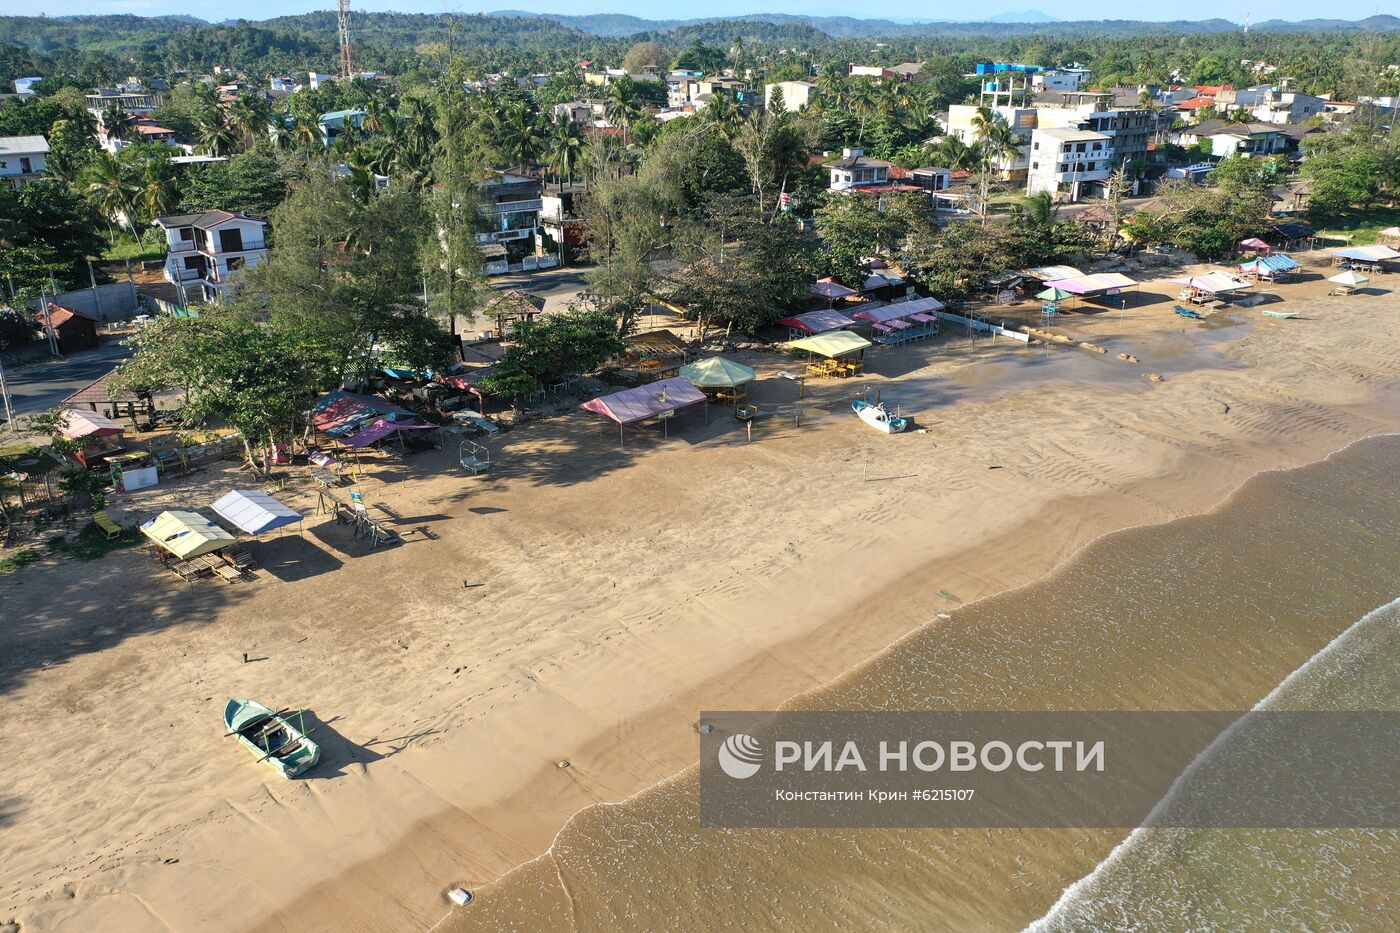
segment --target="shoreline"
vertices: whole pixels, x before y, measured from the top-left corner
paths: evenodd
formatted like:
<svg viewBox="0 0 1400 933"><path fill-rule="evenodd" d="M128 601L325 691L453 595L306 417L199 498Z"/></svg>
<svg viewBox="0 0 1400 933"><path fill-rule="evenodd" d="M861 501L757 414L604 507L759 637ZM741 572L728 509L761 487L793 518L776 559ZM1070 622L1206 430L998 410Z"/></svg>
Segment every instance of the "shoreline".
<svg viewBox="0 0 1400 933"><path fill-rule="evenodd" d="M25 844L26 819L0 830L0 855L20 854L9 903L17 918L44 928L81 928L99 910L110 930L209 923L244 929L427 928L448 912L445 889L460 885L480 891L545 856L564 828L595 804L628 800L694 765L696 712L708 708L772 708L839 681L948 611L1035 583L1104 535L1216 510L1252 476L1321 461L1361 439L1400 430L1400 330L1376 314L1400 307L1394 298L1299 301L1318 313L1292 329L1253 322L1188 343L1184 369L1175 323L1157 318L1081 320L1084 336L1182 369L1153 386L1140 368L1073 350L941 347L886 357L899 372L883 382L930 433L894 442L852 431L839 405L843 386L821 387L800 432L781 427L750 446L720 424L672 431L698 438L620 453L577 417L544 420L506 436L517 471L469 488L451 476L426 479L396 506L406 515L451 519L437 538L359 556L318 525L307 540L348 566L327 577L274 582L236 592L175 589L131 560L114 560L102 585L147 573L152 586L121 594L121 611L70 600L63 607L105 626L170 598L208 623L126 633L115 645L74 655L12 688L22 699L1 740L65 701L80 708L104 696L183 695L171 726L195 738L178 762L148 762L123 748L124 766L174 777L149 784L117 825L98 825L106 802L51 789L18 778L37 813L71 820L70 865ZM230 690L318 706L334 746L323 779L274 785L206 737L209 694ZM56 758L77 775L89 741L121 728L114 719L105 732L73 730L74 747ZM235 654L251 647L274 658L267 665L239 666ZM492 583L482 591L460 589L462 577ZM5 593L21 601L39 596L32 587ZM1366 320L1375 334L1336 324ZM741 489L746 508L724 508Z"/></svg>
<svg viewBox="0 0 1400 933"><path fill-rule="evenodd" d="M1110 526L1066 549L1051 564L1002 589L990 589L946 611L968 608L994 597L1006 596L1045 581L1096 543L1122 533L1216 513L1226 507L1252 479L1273 473L1283 473L1327 462L1356 445L1379 437L1400 436L1400 425L1353 437L1339 447L1261 467L1241 477L1220 495L1175 513L1132 524ZM595 807L621 807L649 793L660 792L694 774L695 762L689 761L670 774L636 788L620 799L595 802L571 811L560 823L543 850L470 890L479 898L489 896L495 888L552 855L560 838L574 822ZM785 710L808 695L838 687L841 683L938 620L935 615L894 636L884 647L851 662L844 670L781 700L770 708ZM413 832L434 831L435 818L425 820L391 848L330 882L338 888L351 876L385 877L387 865L411 860ZM1057 520L1038 513L997 538L982 542L956 555L952 560L968 565L981 563L1010 540ZM513 811L536 799L538 785L549 785L550 769L545 768L536 773L531 788L499 798L493 805ZM302 918L313 916L328 894L319 887L288 907L288 913ZM447 922L456 914L460 923L471 929L471 913L447 904L445 895L440 898L445 913L427 929L455 928ZM1045 511L1061 509L1077 514L1096 507L1092 501L1074 497L1048 502ZM716 685L731 681L733 675L750 672L752 664L745 663L691 691L713 697ZM641 719L674 719L673 713L700 708L684 701L648 711ZM603 754L585 751L594 745L612 746L613 739L602 733L581 747L580 758ZM913 582L905 592L881 596L882 600L898 603L912 602L908 593L922 588ZM833 619L795 640L819 638L838 625ZM263 931L287 929L278 922L260 922L249 929ZM646 729L642 722L630 721L618 727L628 732ZM1161 479L1142 482L1148 488L1161 483ZM918 571L904 575L907 582L916 579ZM770 649L778 654L791 644ZM1123 490L1129 497L1139 490Z"/></svg>

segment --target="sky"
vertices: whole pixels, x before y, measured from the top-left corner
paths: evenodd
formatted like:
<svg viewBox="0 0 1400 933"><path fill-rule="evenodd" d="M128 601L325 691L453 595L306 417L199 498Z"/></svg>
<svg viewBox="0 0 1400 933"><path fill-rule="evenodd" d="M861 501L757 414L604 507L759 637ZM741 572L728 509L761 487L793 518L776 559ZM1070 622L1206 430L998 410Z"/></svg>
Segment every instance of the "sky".
<svg viewBox="0 0 1400 933"><path fill-rule="evenodd" d="M353 9L435 13L450 12L472 13L506 9L559 13L627 13L643 17L719 17L761 12L815 15L851 15L852 7L823 0L712 0L701 8L658 4L651 0L404 0L352 0ZM334 0L246 0L228 7L189 0L46 0L38 5L31 0L0 0L0 15L129 13L148 16L186 14L206 18L236 16L254 19L334 8ZM1227 9L1217 0L1119 0L1111 5L1098 0L1007 0L1005 4L992 3L976 8L978 19L1009 11L1038 10L1060 19L1101 19L1107 14L1115 18L1149 20L1224 18L1240 21L1255 4L1230 4ZM1336 0L1321 7L1313 0L1271 0L1258 3L1252 14L1255 22L1272 18L1296 20L1322 16L1358 20L1384 10L1379 0ZM948 0L932 3L921 0L885 0L877 14L867 8L861 12L885 18L968 20L968 5Z"/></svg>

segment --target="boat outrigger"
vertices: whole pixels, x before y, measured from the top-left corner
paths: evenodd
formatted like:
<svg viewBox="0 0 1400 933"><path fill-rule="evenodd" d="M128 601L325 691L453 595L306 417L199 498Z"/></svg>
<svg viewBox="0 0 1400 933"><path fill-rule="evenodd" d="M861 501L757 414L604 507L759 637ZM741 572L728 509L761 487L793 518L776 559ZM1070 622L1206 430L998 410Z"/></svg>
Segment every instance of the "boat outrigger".
<svg viewBox="0 0 1400 933"><path fill-rule="evenodd" d="M909 426L908 419L890 414L886 409L883 403L872 404L860 399L856 399L850 404L854 412L867 424L887 434L905 431Z"/></svg>
<svg viewBox="0 0 1400 933"><path fill-rule="evenodd" d="M266 762L284 777L290 779L313 767L320 759L320 747L307 737L309 731L304 726L304 710L284 710L275 712L253 700L229 699L224 711L224 720L228 735L234 736L260 760Z"/></svg>

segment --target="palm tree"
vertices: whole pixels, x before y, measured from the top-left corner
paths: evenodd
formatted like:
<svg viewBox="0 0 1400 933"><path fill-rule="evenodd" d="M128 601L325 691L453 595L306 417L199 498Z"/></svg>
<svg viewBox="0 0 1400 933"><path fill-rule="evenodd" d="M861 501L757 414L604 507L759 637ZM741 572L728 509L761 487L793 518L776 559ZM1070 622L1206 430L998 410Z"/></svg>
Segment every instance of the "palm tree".
<svg viewBox="0 0 1400 933"><path fill-rule="evenodd" d="M868 80L860 80L850 83L846 96L847 104L853 112L860 116L860 127L858 133L858 140L863 142L863 134L867 119L878 109L879 97L874 84Z"/></svg>
<svg viewBox="0 0 1400 933"><path fill-rule="evenodd" d="M585 141L581 130L575 122L567 117L561 117L554 125L548 140L548 149L547 156L550 168L560 178L566 177L571 185L573 171L582 151Z"/></svg>
<svg viewBox="0 0 1400 933"><path fill-rule="evenodd" d="M141 210L146 220L152 220L159 216L174 212L179 206L179 192L173 170L164 158L158 156L144 159L141 165L140 176L134 191L134 202Z"/></svg>
<svg viewBox="0 0 1400 933"><path fill-rule="evenodd" d="M943 138L933 147L934 156L939 163L951 170L971 171L981 163L981 149L979 144L968 145L959 137L950 135Z"/></svg>
<svg viewBox="0 0 1400 933"><path fill-rule="evenodd" d="M234 147L239 135L218 110L214 110L205 114L201 119L199 130L200 145L210 156L220 156L228 154Z"/></svg>
<svg viewBox="0 0 1400 933"><path fill-rule="evenodd" d="M539 116L527 102L521 101L508 109L498 117L496 127L497 144L513 163L523 168L533 161L542 149L544 142Z"/></svg>
<svg viewBox="0 0 1400 933"><path fill-rule="evenodd" d="M135 125L135 118L114 103L108 106L103 112L101 123L109 139L124 140L129 136Z"/></svg>
<svg viewBox="0 0 1400 933"><path fill-rule="evenodd" d="M732 140L743 121L743 116L733 98L724 93L714 93L700 112L701 119L704 124L713 128L727 140Z"/></svg>
<svg viewBox="0 0 1400 933"><path fill-rule="evenodd" d="M816 82L818 91L824 101L834 107L841 107L846 103L845 94L847 87L846 76L837 66L830 66L822 71Z"/></svg>
<svg viewBox="0 0 1400 933"><path fill-rule="evenodd" d="M83 171L82 179L87 197L96 209L104 215L110 223L125 219L135 239L140 242L142 238L135 225L135 211L133 205L135 189L115 155L109 152L103 151L96 154Z"/></svg>
<svg viewBox="0 0 1400 933"><path fill-rule="evenodd" d="M258 133L265 127L268 121L268 109L265 101L250 93L246 92L239 95L229 106L226 123L233 134L240 138L246 148L256 142Z"/></svg>

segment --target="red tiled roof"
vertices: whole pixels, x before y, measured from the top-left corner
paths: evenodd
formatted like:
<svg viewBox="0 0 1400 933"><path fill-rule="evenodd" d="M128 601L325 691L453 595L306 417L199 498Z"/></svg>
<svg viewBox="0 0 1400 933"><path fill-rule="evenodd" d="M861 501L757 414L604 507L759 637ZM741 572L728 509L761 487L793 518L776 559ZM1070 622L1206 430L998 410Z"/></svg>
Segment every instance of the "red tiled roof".
<svg viewBox="0 0 1400 933"><path fill-rule="evenodd" d="M1216 102L1214 97L1198 96L1188 100L1180 102L1175 105L1178 109L1196 109L1207 106L1214 106Z"/></svg>
<svg viewBox="0 0 1400 933"><path fill-rule="evenodd" d="M99 320L83 312L67 308L49 301L48 310L49 322L53 328L57 328L75 317L95 322ZM42 309L36 313L36 319L41 325L45 323L45 316Z"/></svg>

